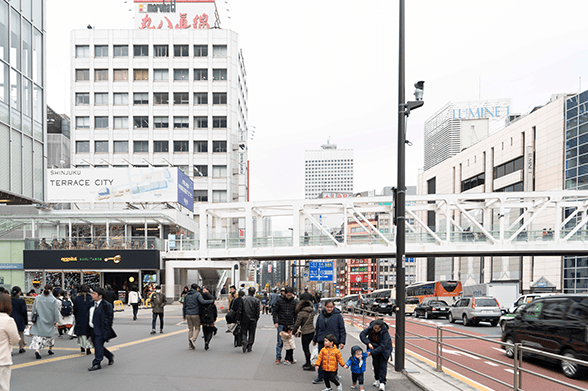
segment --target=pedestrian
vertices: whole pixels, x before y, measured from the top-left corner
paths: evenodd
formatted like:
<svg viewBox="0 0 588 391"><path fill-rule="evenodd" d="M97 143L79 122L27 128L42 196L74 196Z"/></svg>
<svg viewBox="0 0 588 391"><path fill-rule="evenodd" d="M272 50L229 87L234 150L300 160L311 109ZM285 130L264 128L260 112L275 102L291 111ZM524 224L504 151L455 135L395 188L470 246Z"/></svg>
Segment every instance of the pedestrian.
<svg viewBox="0 0 588 391"><path fill-rule="evenodd" d="M252 351L252 347L254 343L257 325L260 315L260 301L255 297L256 289L253 287L249 287L247 296L243 298L240 321L242 340L242 349L244 353Z"/></svg>
<svg viewBox="0 0 588 391"><path fill-rule="evenodd" d="M163 333L164 321L164 307L167 303L166 297L161 291L161 286L157 284L155 291L151 297L152 310L153 314L152 323L152 329L151 334L156 334L156 322L158 316L160 320L160 333Z"/></svg>
<svg viewBox="0 0 588 391"><path fill-rule="evenodd" d="M238 296L238 294L234 285L231 285L229 289L228 302L228 308L230 312L233 307L233 303L234 301ZM227 328L226 333L230 333L233 332L234 328L235 328L237 324L236 322L234 323L227 323Z"/></svg>
<svg viewBox="0 0 588 391"><path fill-rule="evenodd" d="M339 309L336 308L332 300L326 300L324 307L317 318L315 329L315 334L313 338L313 346L318 345L319 352L323 348L322 343L327 335L333 334L338 342L339 340L339 349L342 350L346 342L346 333L344 320ZM318 376L313 382L315 384L322 383L324 375L322 371L319 367Z"/></svg>
<svg viewBox="0 0 588 391"><path fill-rule="evenodd" d="M14 286L11 290L11 305L12 309L10 315L15 321L20 339L19 340L19 354L25 352L25 345L24 331L28 322L28 318L26 302L22 297L22 289L18 286Z"/></svg>
<svg viewBox="0 0 588 391"><path fill-rule="evenodd" d="M314 296L314 300L313 305L314 303L315 315L318 311L318 308L321 301L321 296L319 292L317 291L315 291Z"/></svg>
<svg viewBox="0 0 588 391"><path fill-rule="evenodd" d="M73 325L74 320L73 311L73 304L65 291L61 289L58 294L58 305L59 313L58 330L59 338L66 334ZM69 338L73 340L73 337Z"/></svg>
<svg viewBox="0 0 588 391"><path fill-rule="evenodd" d="M286 352L284 363L286 365L290 365L296 363L296 361L293 356L295 348L295 343L292 331L293 331L292 327L288 325L280 332L280 336L282 340L283 345Z"/></svg>
<svg viewBox="0 0 588 391"><path fill-rule="evenodd" d="M309 287L307 285L304 289L304 291L300 296L300 300L307 300L311 302L311 304L314 300L314 296L308 291Z"/></svg>
<svg viewBox="0 0 588 391"><path fill-rule="evenodd" d="M293 326L296 319L295 309L298 301L294 299L293 287L288 287L284 289L286 293L277 300L274 306L274 310L272 314L274 325L277 330L276 359L275 364L281 364L281 354L283 346L282 340L280 336L280 332L283 331L286 326Z"/></svg>
<svg viewBox="0 0 588 391"><path fill-rule="evenodd" d="M79 288L79 293L73 300L73 314L75 322L74 333L78 339L78 345L83 353L90 355L93 347L91 340L89 325L89 313L90 309L95 304L90 293L89 285L83 284Z"/></svg>
<svg viewBox="0 0 588 391"><path fill-rule="evenodd" d="M110 284L106 284L104 289L105 291L104 296L104 300L105 300L111 304L113 306L114 306L114 302L116 299L116 295L111 285Z"/></svg>
<svg viewBox="0 0 588 391"><path fill-rule="evenodd" d="M199 286L194 283L191 288L185 296L185 299L183 305L183 317L187 322L189 333L189 350L195 350L195 342L200 331L200 315L202 310L202 306L209 304L214 303L214 299L205 300L199 291Z"/></svg>
<svg viewBox="0 0 588 391"><path fill-rule="evenodd" d="M52 294L53 286L50 284L46 284L42 293L36 297L32 307L31 313L33 324L30 329L30 333L33 337L30 348L35 350L35 358L41 359L40 351L47 346L49 355L53 355L54 338L55 328L59 321L59 313L57 300Z"/></svg>
<svg viewBox="0 0 588 391"><path fill-rule="evenodd" d="M234 342L234 347L239 347L243 346L241 320L243 312L243 302L245 294L244 291L239 291L235 293L237 294L237 298L232 301L232 310L236 312L236 317L235 315L236 322L234 323L235 327L233 328Z"/></svg>
<svg viewBox="0 0 588 391"><path fill-rule="evenodd" d="M179 302L182 303L184 302L184 298L187 293L189 290L188 286L184 286L183 290L180 296Z"/></svg>
<svg viewBox="0 0 588 391"><path fill-rule="evenodd" d="M269 314L269 300L268 296L266 292L264 292L264 293L261 300L262 309L262 313L265 314Z"/></svg>
<svg viewBox="0 0 588 391"><path fill-rule="evenodd" d="M274 314L273 313L273 307L279 298L281 296L277 293L277 289L273 289L273 291L270 296L269 306L270 308L270 313Z"/></svg>
<svg viewBox="0 0 588 391"><path fill-rule="evenodd" d="M112 327L113 323L113 307L111 303L104 299L105 291L103 288L96 288L92 294L92 298L94 302L94 306L89 309L89 323L92 341L95 349L95 357L90 368L87 370L92 371L101 370L101 362L105 356L108 360L108 365L113 365L114 361L114 356L109 350L104 347L105 343L116 337L116 335Z"/></svg>
<svg viewBox="0 0 588 391"><path fill-rule="evenodd" d="M9 390L10 388L11 367L13 363L12 360L12 346L16 344L20 339L18 329L15 320L9 315L12 311L11 297L7 294L0 294L0 390Z"/></svg>
<svg viewBox="0 0 588 391"><path fill-rule="evenodd" d="M204 305L200 317L202 327L202 331L204 340L204 349L209 351L209 345L212 338L216 334L218 330L215 326L215 322L217 318L218 313L217 308L214 302L214 297L210 294L206 288L203 288L202 296L204 300L213 300L213 303Z"/></svg>
<svg viewBox="0 0 588 391"><path fill-rule="evenodd" d="M359 382L359 390L364 391L364 374L366 370L366 362L367 358L370 354L370 349L365 352L358 346L356 345L351 348L351 355L347 362L346 361L346 366L350 368L352 376L352 384L351 388L355 389Z"/></svg>
<svg viewBox="0 0 588 391"><path fill-rule="evenodd" d="M389 358L392 353L392 343L388 326L382 319L378 319L371 322L369 326L360 333L360 339L370 350L374 372L374 376L375 380L374 387L379 387L379 390L385 390L387 371L387 363Z"/></svg>
<svg viewBox="0 0 588 391"><path fill-rule="evenodd" d="M136 321L138 312L139 304L140 303L142 299L140 294L138 291L138 287L135 285L133 285L130 292L129 293L128 301L129 305L133 308L133 321Z"/></svg>
<svg viewBox="0 0 588 391"><path fill-rule="evenodd" d="M320 351L315 365L319 371L323 373L326 389L323 391L328 391L332 390L329 382L333 382L337 387L337 391L342 391L342 386L338 380L337 375L338 364L345 368L348 368L343 359L340 351L336 348L337 340L333 334L329 334L324 339L322 345L324 346Z"/></svg>
<svg viewBox="0 0 588 391"><path fill-rule="evenodd" d="M314 323L314 311L312 303L307 300L300 300L296 307L296 321L293 327L293 332L296 336L300 335L302 348L305 356L305 363L302 367L303 370L315 371L315 367L311 365L310 357L311 359L310 344L313 339L315 330Z"/></svg>

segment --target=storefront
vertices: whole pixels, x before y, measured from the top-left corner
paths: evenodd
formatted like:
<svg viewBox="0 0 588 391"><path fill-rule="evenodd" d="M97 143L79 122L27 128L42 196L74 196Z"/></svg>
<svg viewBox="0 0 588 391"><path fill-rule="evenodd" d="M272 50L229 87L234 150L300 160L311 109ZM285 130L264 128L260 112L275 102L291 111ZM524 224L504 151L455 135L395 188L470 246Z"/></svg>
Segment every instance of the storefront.
<svg viewBox="0 0 588 391"><path fill-rule="evenodd" d="M135 285L141 290L149 283L159 284L163 277L161 269L161 258L159 250L129 250L117 249L81 250L75 249L71 250L24 250L23 254L25 274L25 294L34 289L37 294L46 283L68 290L81 284L86 284L92 287L103 286L108 283L117 291L124 291Z"/></svg>

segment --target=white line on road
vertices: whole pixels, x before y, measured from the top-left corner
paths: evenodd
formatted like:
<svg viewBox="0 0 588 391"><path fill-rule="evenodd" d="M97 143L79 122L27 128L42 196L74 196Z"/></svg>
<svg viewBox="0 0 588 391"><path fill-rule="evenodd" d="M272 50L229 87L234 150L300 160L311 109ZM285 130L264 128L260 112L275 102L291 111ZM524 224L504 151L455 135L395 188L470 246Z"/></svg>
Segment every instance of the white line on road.
<svg viewBox="0 0 588 391"><path fill-rule="evenodd" d="M495 363L494 362L486 361L485 361L485 363L491 366L492 366L496 367L500 365Z"/></svg>
<svg viewBox="0 0 588 391"><path fill-rule="evenodd" d="M443 352L446 353L447 353L455 355L461 355L472 358L473 359L479 360L480 358L475 356L461 351L446 349L444 347Z"/></svg>
<svg viewBox="0 0 588 391"><path fill-rule="evenodd" d="M512 374L514 374L514 370L512 369L506 369L508 368L504 369L506 371Z"/></svg>
<svg viewBox="0 0 588 391"><path fill-rule="evenodd" d="M500 348L494 347L493 345L492 349L496 350L502 353L504 353L504 350Z"/></svg>

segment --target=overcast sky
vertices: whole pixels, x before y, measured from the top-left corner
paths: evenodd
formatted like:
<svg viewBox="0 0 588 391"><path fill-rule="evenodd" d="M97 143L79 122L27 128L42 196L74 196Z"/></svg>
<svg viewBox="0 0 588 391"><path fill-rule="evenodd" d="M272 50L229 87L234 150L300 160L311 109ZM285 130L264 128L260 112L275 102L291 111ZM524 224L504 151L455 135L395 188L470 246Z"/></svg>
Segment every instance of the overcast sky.
<svg viewBox="0 0 588 391"><path fill-rule="evenodd" d="M222 27L237 31L244 56L249 92L249 124L256 127L255 139L250 143L250 193L252 201L304 198L304 150L319 148L328 138L340 148L353 148L355 152L355 192L375 189L378 195L383 187L396 184L396 162L398 31L398 2L390 0L227 0L217 0ZM411 114L408 124L408 138L414 145L407 149L407 185L416 185L418 171L423 165L423 123L446 103L482 99L512 98L511 113L527 113L532 107L547 103L553 93L580 91L580 77L588 90L588 58L585 19L588 14L588 0L565 0L554 2L532 0L408 0L406 10L406 99L412 99L414 81L425 80L424 106ZM47 103L56 111L70 115L70 31L92 25L99 29L132 29L131 0L47 0Z"/></svg>

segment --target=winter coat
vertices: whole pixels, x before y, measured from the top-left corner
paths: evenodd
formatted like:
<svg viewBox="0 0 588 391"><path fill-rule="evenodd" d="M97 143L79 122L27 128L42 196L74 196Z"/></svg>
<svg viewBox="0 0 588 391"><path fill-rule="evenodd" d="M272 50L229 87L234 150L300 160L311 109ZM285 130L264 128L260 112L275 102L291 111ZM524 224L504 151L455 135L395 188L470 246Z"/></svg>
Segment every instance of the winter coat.
<svg viewBox="0 0 588 391"><path fill-rule="evenodd" d="M312 342L322 342L327 335L332 334L337 338L336 344L346 344L346 332L344 320L339 309L334 308L330 316L324 308L317 318L315 335Z"/></svg>
<svg viewBox="0 0 588 391"><path fill-rule="evenodd" d="M15 321L12 317L5 313L0 313L0 366L5 366L13 364L12 359L12 346L17 345L20 339Z"/></svg>
<svg viewBox="0 0 588 391"><path fill-rule="evenodd" d="M140 302L142 298L139 292L131 291L128 295L128 303L131 304L136 304Z"/></svg>
<svg viewBox="0 0 588 391"><path fill-rule="evenodd" d="M202 325L206 325L213 326L218 314L216 304L215 306L214 301L212 304L208 304L203 306L200 316L200 320ZM208 300L214 300L214 297L209 293L203 293L202 295L203 299Z"/></svg>
<svg viewBox="0 0 588 391"><path fill-rule="evenodd" d="M73 313L75 320L74 334L78 336L84 335L87 336L89 335L89 311L92 306L94 306L94 302L92 298L90 293L81 293L73 299Z"/></svg>
<svg viewBox="0 0 588 391"><path fill-rule="evenodd" d="M279 325L292 325L295 323L296 317L295 311L297 303L297 300L292 297L291 299L287 299L285 296L281 296L276 302L272 309L273 322Z"/></svg>
<svg viewBox="0 0 588 391"><path fill-rule="evenodd" d="M337 362L342 366L346 365L338 348L334 347L329 348L325 347L320 351L315 365L321 367L325 371L333 372L338 370Z"/></svg>
<svg viewBox="0 0 588 391"><path fill-rule="evenodd" d="M27 308L25 300L18 296L12 296L11 298L12 310L10 315L15 321L17 328L19 332L23 332L28 322Z"/></svg>
<svg viewBox="0 0 588 391"><path fill-rule="evenodd" d="M247 324L257 322L260 316L260 300L251 295L243 297L243 302L240 320L241 320L241 323Z"/></svg>
<svg viewBox="0 0 588 391"><path fill-rule="evenodd" d="M307 300L311 302L311 304L314 300L314 296L310 293L306 291L307 292L302 293L299 298L301 300L299 301Z"/></svg>
<svg viewBox="0 0 588 391"><path fill-rule="evenodd" d="M311 334L315 332L314 321L314 309L311 301L303 300L298 303L296 307L296 311L297 315L296 321L293 327L293 333L295 334L300 327L300 332L304 335Z"/></svg>
<svg viewBox="0 0 588 391"><path fill-rule="evenodd" d="M37 321L31 326L30 335L52 338L55 332L55 328L54 324L59 322L58 300L51 294L47 295L41 294L35 298L33 305L32 314L37 313L38 317Z"/></svg>
<svg viewBox="0 0 588 391"><path fill-rule="evenodd" d="M355 356L356 351L363 349L356 345L351 348L351 356L346 363L346 364L350 369L352 373L360 374L366 372L366 360L368 356L367 352L370 352L370 349L366 352L362 352L362 355L360 359L357 359Z"/></svg>
<svg viewBox="0 0 588 391"><path fill-rule="evenodd" d="M387 359L391 354L393 349L392 346L392 342L390 334L388 325L384 323L380 332L376 334L373 333L373 326L375 321L372 321L368 327L360 333L360 338L361 342L367 345L371 343L374 348L370 351L372 356L376 355L380 355Z"/></svg>
<svg viewBox="0 0 588 391"><path fill-rule="evenodd" d="M287 350L291 350L295 349L295 342L292 333L284 332L286 331L281 331L279 334L283 342L283 348Z"/></svg>
<svg viewBox="0 0 588 391"><path fill-rule="evenodd" d="M277 293L273 293L270 295L270 299L269 304L271 306L275 305L275 304L280 297L281 296Z"/></svg>
<svg viewBox="0 0 588 391"><path fill-rule="evenodd" d="M72 312L69 316L65 316L65 318L61 313L61 309L63 305L63 302L65 299L58 299L57 302L58 303L59 317L58 326L60 326L73 325L74 321L73 309L72 307ZM66 300L70 302L73 307L73 302L69 299L66 299Z"/></svg>
<svg viewBox="0 0 588 391"><path fill-rule="evenodd" d="M165 296L162 292L156 292L151 295L152 312L155 313L164 313L164 307L167 303L167 300Z"/></svg>
<svg viewBox="0 0 588 391"><path fill-rule="evenodd" d="M193 289L190 289L184 298L183 309L183 316L190 315L200 315L202 310L202 306L214 303L214 299L208 300L203 299L202 295L197 291Z"/></svg>

